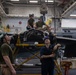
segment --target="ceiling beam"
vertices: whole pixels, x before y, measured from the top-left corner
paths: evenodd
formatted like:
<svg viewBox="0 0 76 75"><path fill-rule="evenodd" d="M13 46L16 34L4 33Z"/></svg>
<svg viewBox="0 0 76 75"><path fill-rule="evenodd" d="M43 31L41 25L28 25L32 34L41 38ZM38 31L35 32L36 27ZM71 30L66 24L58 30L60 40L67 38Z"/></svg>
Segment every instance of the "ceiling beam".
<svg viewBox="0 0 76 75"><path fill-rule="evenodd" d="M63 12L61 16L64 17L65 17L71 13L75 8L76 10L76 1L71 5Z"/></svg>

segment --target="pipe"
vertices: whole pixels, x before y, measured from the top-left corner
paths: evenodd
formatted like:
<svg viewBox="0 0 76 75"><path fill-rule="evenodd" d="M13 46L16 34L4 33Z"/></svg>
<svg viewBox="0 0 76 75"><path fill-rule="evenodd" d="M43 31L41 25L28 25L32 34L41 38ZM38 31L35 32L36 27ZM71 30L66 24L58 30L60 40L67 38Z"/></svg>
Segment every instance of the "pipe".
<svg viewBox="0 0 76 75"><path fill-rule="evenodd" d="M62 16L63 16L69 11L76 6L76 2L75 2L63 13Z"/></svg>
<svg viewBox="0 0 76 75"><path fill-rule="evenodd" d="M64 4L66 1L67 0L62 0L62 4Z"/></svg>
<svg viewBox="0 0 76 75"><path fill-rule="evenodd" d="M61 4L65 4L68 0L60 0L61 2Z"/></svg>

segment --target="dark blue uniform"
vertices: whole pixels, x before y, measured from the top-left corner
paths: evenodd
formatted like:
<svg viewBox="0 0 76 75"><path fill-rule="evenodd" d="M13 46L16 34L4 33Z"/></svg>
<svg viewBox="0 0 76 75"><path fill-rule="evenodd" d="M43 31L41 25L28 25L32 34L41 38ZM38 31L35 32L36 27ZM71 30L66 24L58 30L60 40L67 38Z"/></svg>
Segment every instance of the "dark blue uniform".
<svg viewBox="0 0 76 75"><path fill-rule="evenodd" d="M47 58L43 58L40 60L42 65L41 66L41 71L42 75L48 75L46 74L50 75L54 75L54 59L51 57ZM40 52L40 56L44 55L48 55L52 54L53 50L54 45L53 47L53 45L49 45L51 46L48 48L45 46L41 48Z"/></svg>

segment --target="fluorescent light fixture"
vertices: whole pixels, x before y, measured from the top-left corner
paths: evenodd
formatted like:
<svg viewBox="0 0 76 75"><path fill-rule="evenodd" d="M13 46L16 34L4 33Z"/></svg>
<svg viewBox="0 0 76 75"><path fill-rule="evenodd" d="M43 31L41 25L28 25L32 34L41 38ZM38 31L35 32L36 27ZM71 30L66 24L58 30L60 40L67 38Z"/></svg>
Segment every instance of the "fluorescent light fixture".
<svg viewBox="0 0 76 75"><path fill-rule="evenodd" d="M10 0L13 1L20 1L18 0Z"/></svg>
<svg viewBox="0 0 76 75"><path fill-rule="evenodd" d="M38 3L38 1L32 0L28 1L31 3Z"/></svg>
<svg viewBox="0 0 76 75"><path fill-rule="evenodd" d="M76 16L76 14L72 14L69 16Z"/></svg>
<svg viewBox="0 0 76 75"><path fill-rule="evenodd" d="M52 0L45 0L45 2L55 2Z"/></svg>

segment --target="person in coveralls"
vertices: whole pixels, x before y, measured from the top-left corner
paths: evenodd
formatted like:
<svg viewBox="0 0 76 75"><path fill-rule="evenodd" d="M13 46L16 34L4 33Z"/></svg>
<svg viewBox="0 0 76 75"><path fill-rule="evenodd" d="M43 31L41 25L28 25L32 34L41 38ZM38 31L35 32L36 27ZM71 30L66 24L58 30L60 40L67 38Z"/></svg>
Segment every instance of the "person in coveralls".
<svg viewBox="0 0 76 75"><path fill-rule="evenodd" d="M53 45L52 46L51 41L49 37L45 37L44 40L45 46L43 46L40 50L40 54L41 60L40 58L41 64L41 74L44 75L54 75L54 67L55 63L54 65L54 59L55 55L54 50L58 49L58 47L62 46L59 44Z"/></svg>

